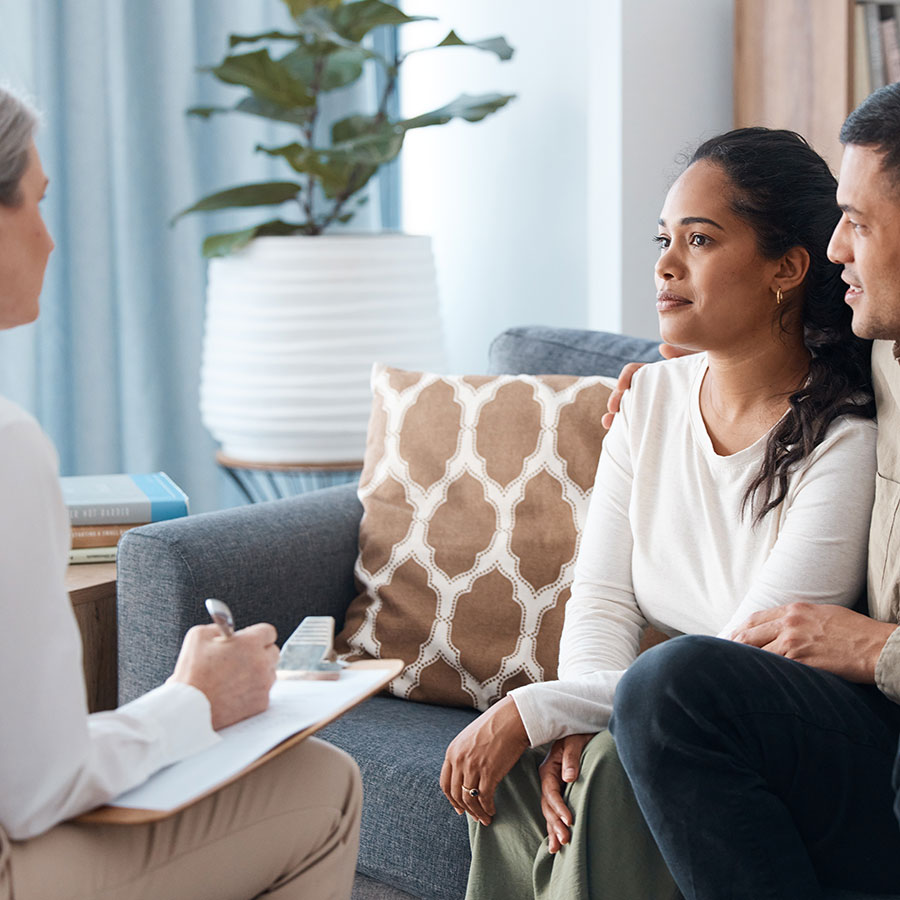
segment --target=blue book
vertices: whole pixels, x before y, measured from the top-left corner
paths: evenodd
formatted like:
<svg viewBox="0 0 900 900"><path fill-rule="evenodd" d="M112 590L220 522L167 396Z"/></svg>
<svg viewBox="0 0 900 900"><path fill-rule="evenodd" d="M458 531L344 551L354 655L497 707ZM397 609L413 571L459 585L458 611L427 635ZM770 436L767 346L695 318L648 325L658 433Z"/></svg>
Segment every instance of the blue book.
<svg viewBox="0 0 900 900"><path fill-rule="evenodd" d="M147 474L124 474L85 476L66 476L60 478L63 497L69 512L70 524L79 525L106 523L147 523L177 518L188 514L188 497L165 472Z"/></svg>

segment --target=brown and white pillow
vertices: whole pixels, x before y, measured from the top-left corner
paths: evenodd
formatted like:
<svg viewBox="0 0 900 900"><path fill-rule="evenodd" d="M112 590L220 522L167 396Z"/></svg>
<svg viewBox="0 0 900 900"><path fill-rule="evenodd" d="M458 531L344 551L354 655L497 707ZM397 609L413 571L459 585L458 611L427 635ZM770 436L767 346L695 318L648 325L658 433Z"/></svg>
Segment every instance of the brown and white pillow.
<svg viewBox="0 0 900 900"><path fill-rule="evenodd" d="M612 381L604 377L548 376L449 376L403 371L376 364L372 374L373 404L359 494L364 507L356 572L359 594L351 605L335 647L344 658L402 658L406 667L388 688L393 694L413 700L484 709L514 687L555 677L564 612L604 432L601 423Z"/></svg>

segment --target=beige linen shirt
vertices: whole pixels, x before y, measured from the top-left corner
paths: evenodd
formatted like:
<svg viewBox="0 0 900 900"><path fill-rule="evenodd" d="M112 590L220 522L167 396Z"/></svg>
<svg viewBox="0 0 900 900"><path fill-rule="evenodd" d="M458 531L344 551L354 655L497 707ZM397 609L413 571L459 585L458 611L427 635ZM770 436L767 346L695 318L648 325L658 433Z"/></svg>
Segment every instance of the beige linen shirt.
<svg viewBox="0 0 900 900"><path fill-rule="evenodd" d="M876 491L870 531L867 582L869 609L872 617L881 621L900 623L900 523L897 518L900 507L900 362L900 343L892 345L889 341L875 341L873 346L872 367L878 418ZM876 682L881 691L900 704L900 628L888 640L876 665Z"/></svg>

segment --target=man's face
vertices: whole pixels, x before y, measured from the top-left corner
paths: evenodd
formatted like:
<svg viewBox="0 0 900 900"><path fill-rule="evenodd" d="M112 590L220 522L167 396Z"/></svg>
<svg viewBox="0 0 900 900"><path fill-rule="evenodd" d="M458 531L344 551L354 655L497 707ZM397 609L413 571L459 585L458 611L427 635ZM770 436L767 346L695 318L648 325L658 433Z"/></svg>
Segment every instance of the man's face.
<svg viewBox="0 0 900 900"><path fill-rule="evenodd" d="M860 337L900 340L900 188L882 168L883 154L871 148L849 144L845 148L840 170L837 200L843 214L829 243L828 255L831 260L844 265L843 279L849 286L845 299L853 310L852 329Z"/></svg>

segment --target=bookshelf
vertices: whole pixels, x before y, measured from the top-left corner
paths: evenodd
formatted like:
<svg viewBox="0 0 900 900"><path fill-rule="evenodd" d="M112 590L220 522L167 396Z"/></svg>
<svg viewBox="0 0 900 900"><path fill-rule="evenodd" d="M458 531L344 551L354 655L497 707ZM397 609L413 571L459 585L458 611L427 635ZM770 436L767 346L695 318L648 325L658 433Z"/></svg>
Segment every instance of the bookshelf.
<svg viewBox="0 0 900 900"><path fill-rule="evenodd" d="M837 172L840 160L839 130L848 113L870 92L891 81L900 80L900 4L879 3L874 0L735 0L734 33L734 113L736 126L756 125L789 128L803 134Z"/></svg>

